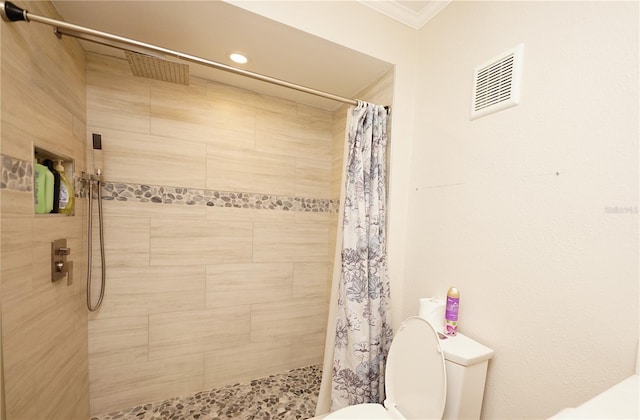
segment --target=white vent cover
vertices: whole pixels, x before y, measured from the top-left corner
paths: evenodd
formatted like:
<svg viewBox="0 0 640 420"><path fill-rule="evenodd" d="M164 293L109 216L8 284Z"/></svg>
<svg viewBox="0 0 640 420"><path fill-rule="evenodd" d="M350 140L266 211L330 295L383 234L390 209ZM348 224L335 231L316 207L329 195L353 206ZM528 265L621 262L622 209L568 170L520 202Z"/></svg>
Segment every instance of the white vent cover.
<svg viewBox="0 0 640 420"><path fill-rule="evenodd" d="M519 104L520 98L520 88L524 45L520 44L515 48L505 52L490 60L476 67L474 71L473 94L470 119L472 120Z"/></svg>

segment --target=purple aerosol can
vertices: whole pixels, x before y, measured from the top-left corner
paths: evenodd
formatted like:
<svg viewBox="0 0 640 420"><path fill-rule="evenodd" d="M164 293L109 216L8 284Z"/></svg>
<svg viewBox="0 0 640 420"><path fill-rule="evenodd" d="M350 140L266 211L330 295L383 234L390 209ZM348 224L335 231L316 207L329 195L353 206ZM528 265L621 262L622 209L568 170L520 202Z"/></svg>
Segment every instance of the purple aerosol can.
<svg viewBox="0 0 640 420"><path fill-rule="evenodd" d="M459 304L460 294L457 288L452 287L448 290L446 302L445 319L445 332L447 335L454 336L457 334L458 324L458 318Z"/></svg>

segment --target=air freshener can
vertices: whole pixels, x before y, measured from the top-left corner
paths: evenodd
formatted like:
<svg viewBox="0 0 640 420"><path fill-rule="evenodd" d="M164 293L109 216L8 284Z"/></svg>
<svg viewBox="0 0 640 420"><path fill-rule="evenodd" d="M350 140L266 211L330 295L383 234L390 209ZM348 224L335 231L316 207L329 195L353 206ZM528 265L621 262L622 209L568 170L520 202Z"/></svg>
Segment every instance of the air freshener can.
<svg viewBox="0 0 640 420"><path fill-rule="evenodd" d="M450 336L455 336L457 333L458 323L459 300L460 296L459 291L455 287L451 287L448 291L447 295L445 315L445 333Z"/></svg>

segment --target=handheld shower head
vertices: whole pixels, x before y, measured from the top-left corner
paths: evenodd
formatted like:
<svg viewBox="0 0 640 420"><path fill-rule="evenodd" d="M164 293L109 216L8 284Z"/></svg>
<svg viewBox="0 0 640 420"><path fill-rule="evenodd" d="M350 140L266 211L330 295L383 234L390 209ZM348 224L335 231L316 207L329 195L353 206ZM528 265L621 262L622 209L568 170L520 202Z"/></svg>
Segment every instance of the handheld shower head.
<svg viewBox="0 0 640 420"><path fill-rule="evenodd" d="M102 158L102 138L101 134L95 133L92 134L93 150L93 155L94 171L97 176L102 176L103 163Z"/></svg>

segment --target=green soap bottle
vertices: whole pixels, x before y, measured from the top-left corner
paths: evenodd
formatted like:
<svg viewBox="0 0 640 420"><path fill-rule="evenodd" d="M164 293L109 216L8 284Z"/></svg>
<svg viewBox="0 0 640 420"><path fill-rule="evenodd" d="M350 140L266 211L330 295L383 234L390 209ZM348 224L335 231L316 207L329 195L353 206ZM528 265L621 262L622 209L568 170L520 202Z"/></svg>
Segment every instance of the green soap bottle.
<svg viewBox="0 0 640 420"><path fill-rule="evenodd" d="M55 167L60 176L59 206L58 212L64 214L71 214L73 210L74 204L74 191L73 184L70 182L65 173L64 167L60 159Z"/></svg>
<svg viewBox="0 0 640 420"><path fill-rule="evenodd" d="M36 214L42 214L47 213L46 208L46 196L45 192L46 188L46 180L45 175L48 170L46 167L40 164L36 163L35 166L34 188L35 210Z"/></svg>
<svg viewBox="0 0 640 420"><path fill-rule="evenodd" d="M45 166L37 163L35 165L34 191L35 199L35 210L37 214L43 214L50 213L53 209L54 174Z"/></svg>

